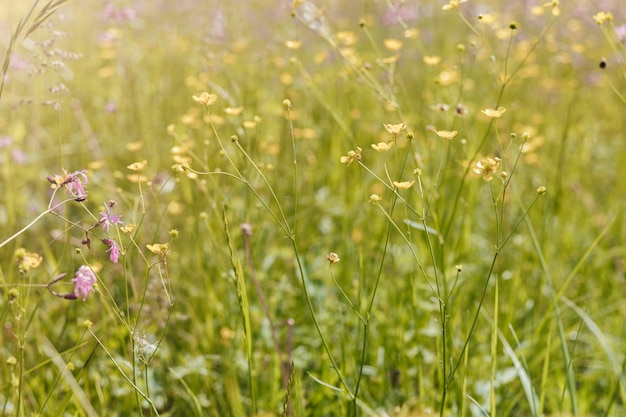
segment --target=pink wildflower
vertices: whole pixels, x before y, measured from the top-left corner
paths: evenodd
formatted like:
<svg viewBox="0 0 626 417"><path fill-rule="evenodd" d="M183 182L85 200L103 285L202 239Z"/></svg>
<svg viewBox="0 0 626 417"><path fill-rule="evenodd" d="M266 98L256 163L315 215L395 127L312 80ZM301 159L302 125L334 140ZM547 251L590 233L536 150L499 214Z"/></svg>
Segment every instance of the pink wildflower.
<svg viewBox="0 0 626 417"><path fill-rule="evenodd" d="M86 170L77 171L69 173L63 168L63 174L47 177L48 181L52 184L52 188L56 188L65 187L69 193L73 195L76 201L84 201L87 197L87 193L85 190L85 185L88 181Z"/></svg>
<svg viewBox="0 0 626 417"><path fill-rule="evenodd" d="M121 215L117 215L111 214L111 209L115 206L116 202L112 200L105 204L105 208L106 212L100 212L100 219L97 221L101 224L104 231L109 232L110 225L122 224L121 219Z"/></svg>
<svg viewBox="0 0 626 417"><path fill-rule="evenodd" d="M81 294L84 302L86 300L89 293L94 291L93 285L98 281L93 271L88 267L82 264L77 271L75 276L72 280L75 284L74 295L77 299Z"/></svg>
<svg viewBox="0 0 626 417"><path fill-rule="evenodd" d="M110 261L113 263L118 263L120 254L120 250L118 245L117 244L113 239L110 239L106 238L108 239L103 239L102 242L109 246L109 249L105 253L109 253Z"/></svg>

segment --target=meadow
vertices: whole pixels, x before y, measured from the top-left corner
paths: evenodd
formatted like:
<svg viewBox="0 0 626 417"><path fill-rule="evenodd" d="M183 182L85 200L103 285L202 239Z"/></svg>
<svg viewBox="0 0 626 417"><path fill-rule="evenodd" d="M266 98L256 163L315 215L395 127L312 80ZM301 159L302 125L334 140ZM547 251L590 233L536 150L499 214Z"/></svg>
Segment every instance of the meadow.
<svg viewBox="0 0 626 417"><path fill-rule="evenodd" d="M113 0L0 0L0 42L3 53L0 93L0 416L370 416L375 417L482 416L623 416L626 412L626 283L624 274L626 167L626 13L619 0L501 2L496 0L277 1Z"/></svg>

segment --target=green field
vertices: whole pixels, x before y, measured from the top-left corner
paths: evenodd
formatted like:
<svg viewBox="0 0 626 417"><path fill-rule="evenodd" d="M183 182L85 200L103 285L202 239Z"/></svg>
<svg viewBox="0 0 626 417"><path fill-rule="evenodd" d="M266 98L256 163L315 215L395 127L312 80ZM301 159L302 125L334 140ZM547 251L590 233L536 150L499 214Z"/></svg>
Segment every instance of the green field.
<svg viewBox="0 0 626 417"><path fill-rule="evenodd" d="M408 417L447 416L626 416L626 211L626 12L620 0L592 1L402 0L371 1L65 0L0 0L0 49L3 53L0 101L0 416L347 416Z"/></svg>

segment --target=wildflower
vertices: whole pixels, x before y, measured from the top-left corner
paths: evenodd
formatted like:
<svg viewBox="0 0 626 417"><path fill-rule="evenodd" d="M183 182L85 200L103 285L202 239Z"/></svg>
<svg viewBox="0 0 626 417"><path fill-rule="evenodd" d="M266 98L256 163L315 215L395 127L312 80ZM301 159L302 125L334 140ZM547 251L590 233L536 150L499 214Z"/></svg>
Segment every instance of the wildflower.
<svg viewBox="0 0 626 417"><path fill-rule="evenodd" d="M600 12L593 16L593 18L596 23L600 25L606 22L612 21L613 17L611 12Z"/></svg>
<svg viewBox="0 0 626 417"><path fill-rule="evenodd" d="M361 161L361 157L362 149L358 146L355 152L355 150L351 150L349 151L347 156L341 156L340 161L340 162L345 164L348 166L354 162L354 160Z"/></svg>
<svg viewBox="0 0 626 417"><path fill-rule="evenodd" d="M457 134L458 133L456 130L454 131L440 130L442 131L435 130L435 133L440 137L444 139L450 140L454 138Z"/></svg>
<svg viewBox="0 0 626 417"><path fill-rule="evenodd" d="M150 244L146 245L147 249L151 251L153 253L157 255L167 255L171 252L167 249L169 245L167 243L163 244L159 244L155 243L156 244Z"/></svg>
<svg viewBox="0 0 626 417"><path fill-rule="evenodd" d="M199 96L193 95L192 98L197 102L206 106L209 106L213 104L217 101L217 96L214 94L209 94L208 92L204 92Z"/></svg>
<svg viewBox="0 0 626 417"><path fill-rule="evenodd" d="M51 184L51 188L55 189L63 187L74 197L76 201L84 201L87 197L87 193L85 190L85 185L88 181L86 170L76 171L72 173L68 173L64 168L62 175L48 176L47 179Z"/></svg>
<svg viewBox="0 0 626 417"><path fill-rule="evenodd" d="M543 7L547 8L551 8L551 12L553 16L560 16L559 0L553 0L549 2L544 4Z"/></svg>
<svg viewBox="0 0 626 417"><path fill-rule="evenodd" d="M337 253L331 252L327 255L327 257L328 261L332 264L337 263L340 261L340 258Z"/></svg>
<svg viewBox="0 0 626 417"><path fill-rule="evenodd" d="M106 251L106 253L109 253L109 258L111 262L117 264L119 260L120 252L119 246L117 244L114 239L105 238L107 239L102 239L102 242L108 246L110 247Z"/></svg>
<svg viewBox="0 0 626 417"><path fill-rule="evenodd" d="M121 231L126 234L130 234L134 232L136 225L132 223L130 223L125 225L120 228Z"/></svg>
<svg viewBox="0 0 626 417"><path fill-rule="evenodd" d="M467 112L467 108L463 105L459 103L456 107L455 110L456 115L461 117L465 115Z"/></svg>
<svg viewBox="0 0 626 417"><path fill-rule="evenodd" d="M500 118L506 112L506 108L502 107L497 108L499 109L485 109L481 110L481 113L491 118Z"/></svg>
<svg viewBox="0 0 626 417"><path fill-rule="evenodd" d="M615 28L616 35L619 42L624 43L626 43L626 24L623 24Z"/></svg>
<svg viewBox="0 0 626 417"><path fill-rule="evenodd" d="M43 258L39 254L26 252L25 248L18 248L14 254L18 268L21 275L28 271L37 268L42 262Z"/></svg>
<svg viewBox="0 0 626 417"><path fill-rule="evenodd" d="M536 191L537 191L537 194L542 195L543 195L547 192L547 188L544 186L539 186Z"/></svg>
<svg viewBox="0 0 626 417"><path fill-rule="evenodd" d="M369 202L374 205L382 201L382 197L380 195L376 194L371 194L369 198Z"/></svg>
<svg viewBox="0 0 626 417"><path fill-rule="evenodd" d="M144 160L140 162L135 162L127 166L128 169L132 171L139 172L143 170L147 164L147 160Z"/></svg>
<svg viewBox="0 0 626 417"><path fill-rule="evenodd" d="M94 291L93 285L97 283L97 279L93 271L88 267L82 264L77 271L75 276L71 281L75 283L74 294L77 299L81 294L85 302L89 293Z"/></svg>
<svg viewBox="0 0 626 417"><path fill-rule="evenodd" d="M491 180L496 172L500 162L500 158L495 158L487 157L489 158L484 158L477 162L472 170L476 174L482 177L486 181L491 181Z"/></svg>
<svg viewBox="0 0 626 417"><path fill-rule="evenodd" d="M442 9L442 10L446 11L450 10L457 9L460 7L460 4L465 2L468 0L449 0L449 3L443 6Z"/></svg>
<svg viewBox="0 0 626 417"><path fill-rule="evenodd" d="M105 208L106 212L100 212L100 218L98 221L102 226L102 230L109 232L110 225L122 224L121 220L121 215L113 215L110 210L115 206L116 202L112 200L105 204Z"/></svg>
<svg viewBox="0 0 626 417"><path fill-rule="evenodd" d="M387 143L385 142L380 142L377 144L372 144L371 147L378 152L385 152L389 150L394 146L394 142Z"/></svg>
<svg viewBox="0 0 626 417"><path fill-rule="evenodd" d="M406 129L407 125L403 122L404 123L392 124L383 124L388 133L395 135L397 135Z"/></svg>
<svg viewBox="0 0 626 417"><path fill-rule="evenodd" d="M439 64L441 61L441 57L439 56L434 55L432 56L425 56L423 57L423 61L426 65L430 66L434 66Z"/></svg>
<svg viewBox="0 0 626 417"><path fill-rule="evenodd" d="M400 182L394 181L392 182L394 186L398 189L402 189L405 190L410 188L415 182L415 180L411 180L413 181L406 181Z"/></svg>

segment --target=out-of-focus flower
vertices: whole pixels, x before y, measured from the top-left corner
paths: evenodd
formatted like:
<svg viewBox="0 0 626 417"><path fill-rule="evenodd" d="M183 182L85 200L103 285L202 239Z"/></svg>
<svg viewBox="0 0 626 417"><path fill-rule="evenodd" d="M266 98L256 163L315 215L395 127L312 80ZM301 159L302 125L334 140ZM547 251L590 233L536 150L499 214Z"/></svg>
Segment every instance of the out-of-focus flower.
<svg viewBox="0 0 626 417"><path fill-rule="evenodd" d="M482 159L477 162L472 170L474 173L482 177L486 181L491 181L498 168L500 162L500 158L494 158L488 157Z"/></svg>
<svg viewBox="0 0 626 417"><path fill-rule="evenodd" d="M378 202L382 201L382 197L380 195L376 194L371 194L369 198L369 202L374 205L380 203Z"/></svg>
<svg viewBox="0 0 626 417"><path fill-rule="evenodd" d="M401 189L405 190L410 188L415 182L415 180L411 180L413 181L406 181L400 182L394 181L392 182L395 188L396 187L397 189Z"/></svg>
<svg viewBox="0 0 626 417"><path fill-rule="evenodd" d="M338 263L340 260L340 258L337 253L333 252L330 252L327 256L328 261L332 264L334 263Z"/></svg>
<svg viewBox="0 0 626 417"><path fill-rule="evenodd" d="M147 164L147 160L144 160L140 162L135 162L127 166L128 169L132 171L139 172L143 170Z"/></svg>
<svg viewBox="0 0 626 417"><path fill-rule="evenodd" d="M27 252L24 248L20 248L15 251L14 256L15 257L19 272L23 274L29 270L37 268L42 262L43 258L39 254Z"/></svg>
<svg viewBox="0 0 626 417"><path fill-rule="evenodd" d="M380 142L377 144L372 144L371 147L378 152L385 152L389 150L394 147L394 142L387 143L385 142Z"/></svg>
<svg viewBox="0 0 626 417"><path fill-rule="evenodd" d="M106 253L109 253L109 257L111 262L116 264L119 261L120 251L119 247L116 242L112 239L106 238L101 241L110 247L106 251Z"/></svg>
<svg viewBox="0 0 626 417"><path fill-rule="evenodd" d="M615 28L616 36L619 42L624 43L626 43L626 24L621 24L623 25L618 26Z"/></svg>
<svg viewBox="0 0 626 417"><path fill-rule="evenodd" d="M560 16L559 0L553 0L549 2L544 4L543 6L546 8L551 8L551 12L553 16Z"/></svg>
<svg viewBox="0 0 626 417"><path fill-rule="evenodd" d="M356 150L350 150L346 156L341 156L340 161L340 162L345 164L348 166L351 164L356 160L361 161L361 157L362 149L358 146Z"/></svg>
<svg viewBox="0 0 626 417"><path fill-rule="evenodd" d="M69 174L64 168L62 175L48 176L47 179L52 185L51 187L54 189L65 187L68 191L75 199L77 201L84 201L87 197L87 193L85 190L85 185L88 181L86 170L76 171Z"/></svg>
<svg viewBox="0 0 626 417"><path fill-rule="evenodd" d="M156 243L154 244L150 244L146 245L147 249L151 251L153 253L157 255L163 255L161 256L168 255L170 252L168 248L169 246L167 243L161 244Z"/></svg>
<svg viewBox="0 0 626 417"><path fill-rule="evenodd" d="M444 139L450 140L454 138L457 134L458 133L456 130L454 131L440 130L442 131L436 130L435 133L440 137Z"/></svg>
<svg viewBox="0 0 626 417"><path fill-rule="evenodd" d="M109 232L110 225L115 225L122 224L121 219L121 215L115 215L111 213L111 209L115 206L116 202L112 200L105 204L105 208L106 212L100 212L100 218L98 221L101 225L103 231Z"/></svg>
<svg viewBox="0 0 626 417"><path fill-rule="evenodd" d="M75 283L74 294L76 298L82 296L83 301L87 301L86 300L89 293L94 291L93 285L97 283L97 279L93 271L88 267L82 264L77 271L74 278L71 281Z"/></svg>
<svg viewBox="0 0 626 417"><path fill-rule="evenodd" d="M488 117L493 118L500 118L507 111L505 107L500 107L497 109L485 109L481 110L481 114L482 113Z"/></svg>
<svg viewBox="0 0 626 417"><path fill-rule="evenodd" d="M207 92L203 92L199 96L193 95L192 98L197 102L206 106L209 106L213 104L217 101L217 97L215 94L211 94Z"/></svg>
<svg viewBox="0 0 626 417"><path fill-rule="evenodd" d="M593 18L596 23L600 25L606 22L612 21L613 20L613 16L611 12L600 12L593 16Z"/></svg>
<svg viewBox="0 0 626 417"><path fill-rule="evenodd" d="M442 10L446 11L450 10L457 9L460 7L460 4L465 2L468 0L450 0L448 4L444 5L442 8Z"/></svg>
<svg viewBox="0 0 626 417"><path fill-rule="evenodd" d="M403 122L404 123L392 124L383 124L388 133L395 135L397 135L406 129L407 125Z"/></svg>

